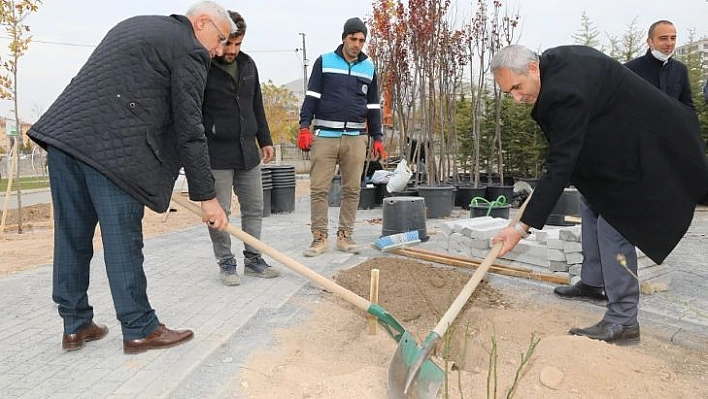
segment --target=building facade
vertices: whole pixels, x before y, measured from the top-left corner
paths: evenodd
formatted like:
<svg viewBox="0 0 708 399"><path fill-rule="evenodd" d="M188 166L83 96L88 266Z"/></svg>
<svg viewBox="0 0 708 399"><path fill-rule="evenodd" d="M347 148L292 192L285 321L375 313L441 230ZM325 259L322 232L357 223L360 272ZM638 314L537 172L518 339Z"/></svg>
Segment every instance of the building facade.
<svg viewBox="0 0 708 399"><path fill-rule="evenodd" d="M12 142L11 137L17 137L16 133L15 120L11 118L0 117L0 153L7 153L11 150ZM25 122L20 122L20 129L23 139L22 143L26 146L30 141L29 137L26 135L32 124Z"/></svg>

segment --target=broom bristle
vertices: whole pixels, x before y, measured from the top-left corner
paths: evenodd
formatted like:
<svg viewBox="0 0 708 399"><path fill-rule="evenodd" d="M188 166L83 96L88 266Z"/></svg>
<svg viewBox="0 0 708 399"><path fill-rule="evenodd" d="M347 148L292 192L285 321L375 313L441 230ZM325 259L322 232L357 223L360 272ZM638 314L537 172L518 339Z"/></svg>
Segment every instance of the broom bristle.
<svg viewBox="0 0 708 399"><path fill-rule="evenodd" d="M419 238L418 230L414 230L412 231L385 236L379 238L374 241L374 246L378 249L384 252L407 245L413 244L422 242Z"/></svg>

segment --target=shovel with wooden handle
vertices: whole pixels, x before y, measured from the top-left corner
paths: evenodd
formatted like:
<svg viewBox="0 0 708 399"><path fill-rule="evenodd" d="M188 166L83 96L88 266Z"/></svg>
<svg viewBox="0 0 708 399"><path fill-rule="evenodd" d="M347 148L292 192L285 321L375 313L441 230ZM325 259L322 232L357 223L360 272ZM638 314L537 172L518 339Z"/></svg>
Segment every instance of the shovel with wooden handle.
<svg viewBox="0 0 708 399"><path fill-rule="evenodd" d="M444 371L429 359L433 351L449 327L455 319L501 251L503 243L498 241L493 247L433 330L419 348L414 338L406 331L400 339L397 349L389 366L389 392L392 398L397 399L407 397L413 386L418 399L432 399L436 397L438 391L444 380ZM518 222L531 197L530 194L507 226L512 226Z"/></svg>
<svg viewBox="0 0 708 399"><path fill-rule="evenodd" d="M376 317L379 324L398 342L406 331L396 319L379 305L371 302L315 272L293 259L271 247L245 232L231 225L227 225L223 230L228 232L240 240L272 258L308 279L314 282L362 310ZM200 206L192 202L189 199L174 193L171 200L198 216L202 215Z"/></svg>

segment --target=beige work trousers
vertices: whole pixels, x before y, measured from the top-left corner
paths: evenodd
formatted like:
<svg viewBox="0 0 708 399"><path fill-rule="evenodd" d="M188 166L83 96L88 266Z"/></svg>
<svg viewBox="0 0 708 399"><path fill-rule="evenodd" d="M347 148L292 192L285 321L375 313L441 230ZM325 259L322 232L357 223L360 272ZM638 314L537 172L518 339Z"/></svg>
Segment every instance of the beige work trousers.
<svg viewBox="0 0 708 399"><path fill-rule="evenodd" d="M338 230L353 231L359 200L362 177L367 147L367 135L351 136L344 135L340 138L328 138L315 136L313 142L311 150L310 186L311 194L311 231L328 232L328 202L329 191L335 171L335 167L338 163L341 176L342 193L338 225Z"/></svg>

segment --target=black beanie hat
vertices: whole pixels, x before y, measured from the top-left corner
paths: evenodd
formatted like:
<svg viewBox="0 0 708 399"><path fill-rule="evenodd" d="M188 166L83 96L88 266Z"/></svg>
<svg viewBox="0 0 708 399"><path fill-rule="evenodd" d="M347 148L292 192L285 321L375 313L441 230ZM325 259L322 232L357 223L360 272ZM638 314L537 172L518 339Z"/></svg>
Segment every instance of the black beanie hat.
<svg viewBox="0 0 708 399"><path fill-rule="evenodd" d="M342 38L343 39L348 35L353 33L362 32L366 38L368 32L366 27L363 22L360 18L355 17L347 20L344 25L343 29Z"/></svg>

